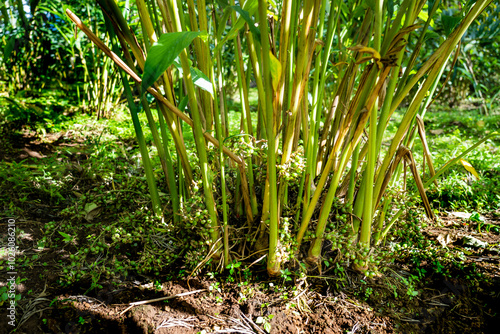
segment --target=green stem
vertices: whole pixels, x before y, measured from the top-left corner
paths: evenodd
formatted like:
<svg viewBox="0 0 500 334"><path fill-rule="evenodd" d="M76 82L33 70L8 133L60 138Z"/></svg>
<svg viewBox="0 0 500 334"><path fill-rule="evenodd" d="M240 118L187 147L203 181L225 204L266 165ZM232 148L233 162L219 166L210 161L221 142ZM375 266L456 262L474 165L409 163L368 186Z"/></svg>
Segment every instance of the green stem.
<svg viewBox="0 0 500 334"><path fill-rule="evenodd" d="M225 161L222 146L221 144L219 148L220 176L222 205L223 221L223 231L224 237L223 241L224 251L224 266L226 267L230 264L229 251L229 232L228 225L227 202L226 190L225 167ZM222 92L221 81L217 86L214 78L213 67L212 68L212 75L211 73L214 101L214 118L217 138L219 143L223 143L223 133L221 125L221 116L218 97ZM222 58L219 51L217 54L217 70L218 78L221 78L222 64ZM218 42L217 38L215 40L215 46ZM221 106L223 109L223 100Z"/></svg>
<svg viewBox="0 0 500 334"><path fill-rule="evenodd" d="M180 204L181 200L178 192L172 158L169 148L168 141L168 136L165 123L164 117L160 109L161 107L161 103L157 102L157 107L159 123L162 137L163 141L163 149L165 153L165 161L167 169L166 177L173 209L173 221L177 224L180 220Z"/></svg>
<svg viewBox="0 0 500 334"><path fill-rule="evenodd" d="M277 202L276 157L276 151L274 127L274 116L272 100L273 92L271 81L270 59L269 52L270 49L268 36L267 15L267 0L259 0L259 25L261 36L261 46L262 50L261 57L263 65L263 72L265 95L265 103L263 107L264 114L266 118L266 129L268 141L267 154L268 161L267 165L267 177L269 181L269 247L267 263L267 270L270 276L277 276L280 272L280 263L277 257L278 237Z"/></svg>

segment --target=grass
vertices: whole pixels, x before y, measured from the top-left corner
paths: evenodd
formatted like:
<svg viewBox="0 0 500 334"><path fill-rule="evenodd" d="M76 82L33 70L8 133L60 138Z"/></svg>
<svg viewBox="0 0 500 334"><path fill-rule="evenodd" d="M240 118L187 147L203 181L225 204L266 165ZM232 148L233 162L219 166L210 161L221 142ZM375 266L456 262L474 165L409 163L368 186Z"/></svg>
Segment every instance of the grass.
<svg viewBox="0 0 500 334"><path fill-rule="evenodd" d="M498 157L500 153L500 137L491 138L463 158L471 164L480 176L478 180L459 163L452 166L438 179L438 188L432 183L427 190L427 194L435 209L475 212L475 211L484 213L500 209L500 161ZM426 113L424 120L427 141L431 152L436 171L452 159L473 145L486 135L500 128L500 113L484 116L477 110L462 111L445 109L438 107ZM423 147L420 139L417 135L412 151L418 164L419 171L422 175L422 165ZM401 109L394 114L384 138L392 138L402 118ZM429 177L429 171L427 165L423 179L424 183ZM409 180L410 186L414 186L414 180Z"/></svg>
<svg viewBox="0 0 500 334"><path fill-rule="evenodd" d="M486 212L500 209L500 163L499 157L500 138L496 137L487 141L463 158L471 164L480 176L478 180L459 163L451 167L448 172L439 179L439 187L432 185L429 189L429 197L434 200L435 206L447 209ZM500 126L500 115L483 116L476 111L470 111L446 112L445 111L426 113L426 129L428 141L433 156L435 168L440 168L448 161L467 149L487 134L497 130ZM420 141L416 142L415 149L418 153L422 152L422 147Z"/></svg>

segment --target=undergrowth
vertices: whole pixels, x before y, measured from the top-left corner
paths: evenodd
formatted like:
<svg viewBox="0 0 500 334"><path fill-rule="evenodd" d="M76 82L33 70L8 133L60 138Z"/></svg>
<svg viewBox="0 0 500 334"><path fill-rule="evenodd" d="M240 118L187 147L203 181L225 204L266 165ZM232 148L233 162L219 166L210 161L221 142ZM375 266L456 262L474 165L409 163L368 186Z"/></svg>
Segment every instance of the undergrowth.
<svg viewBox="0 0 500 334"><path fill-rule="evenodd" d="M103 280L124 279L133 275L150 275L162 277L176 275L213 275L229 281L247 282L266 265L260 254L245 253L248 245L258 241L257 235L248 235L244 219L241 215L241 199L227 197L236 237L233 251L243 256L244 260L233 262L225 268L218 259L212 256L214 250L209 247L210 224L199 181L194 186L194 195L184 203L179 225L173 224L165 180L157 179L166 215L162 219L154 218L148 206L149 197L137 147L133 139L133 131L125 115L119 112L114 119L95 121L84 114L59 123L59 128L48 127L54 131L66 129L65 142L78 141L79 147L55 146L53 154L41 160L3 161L0 176L2 192L1 200L10 213L21 216L27 212L44 212L44 221L42 246L62 250L58 260L60 283L66 285L81 281L89 282L91 288L98 288ZM472 280L482 279L481 274L472 266L466 264L463 250L443 248L424 233L430 222L424 219L419 197L397 195L394 209L401 208L405 213L397 222L393 233L370 255L366 249L354 249L348 237L349 210L341 200L335 201L327 230L322 262L325 268L322 273L307 265L292 241L290 230L297 228L294 218L298 209L290 205L284 212L280 226L281 255L289 262L278 279L284 284L296 283L305 277L329 278L336 290L345 289L350 266L357 258L357 254L367 255L375 269L366 276L374 278L387 275L389 269L395 262L406 265L413 274L401 281L411 296L418 281L430 275L449 277L460 272L463 277ZM485 212L498 210L500 201L499 189L500 177L498 161L492 157L498 146L497 140L481 146L467 157L482 177L475 181L462 166L455 166L439 179L439 187L431 186L428 193L436 211L440 209ZM291 197L297 196L292 184L305 164L299 153L287 169L281 171L289 176ZM233 150L262 157L262 149L249 146L237 137L227 142ZM452 130L447 136L428 134L430 146L439 146L447 142L454 144L462 130ZM229 188L238 184L237 169L226 169ZM428 130L437 129L447 123L439 124L440 116L431 114ZM440 166L448 157L443 149L435 152L435 165ZM256 179L263 183L266 171L257 169ZM360 283L361 294L368 299L372 293ZM305 241L315 237L312 228L305 236ZM214 182L215 195L220 196L218 183ZM464 148L475 140L469 138L463 142ZM419 152L419 141L414 152ZM290 197L290 204L297 200ZM147 121L141 115L141 122ZM40 133L43 142L44 131Z"/></svg>

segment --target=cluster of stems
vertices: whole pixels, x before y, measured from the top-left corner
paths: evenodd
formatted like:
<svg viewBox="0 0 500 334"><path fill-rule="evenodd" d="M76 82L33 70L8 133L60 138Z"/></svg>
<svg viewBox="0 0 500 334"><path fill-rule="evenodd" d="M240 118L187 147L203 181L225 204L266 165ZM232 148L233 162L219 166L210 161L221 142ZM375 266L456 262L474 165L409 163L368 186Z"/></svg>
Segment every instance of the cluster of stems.
<svg viewBox="0 0 500 334"><path fill-rule="evenodd" d="M178 62L157 73L155 81L141 86L156 99L157 116L153 114L145 94L138 96L144 109L167 183L173 210L173 223L179 223L179 211L192 193L194 162L189 160L184 143L186 132L193 132L205 204L211 226L210 240L214 257L223 257L226 265L231 262L231 242L225 168L238 169L238 185L232 198L240 198L249 233L256 235L255 245L268 245L267 266L270 275L279 275L283 259L278 250L288 245L279 245L280 221L291 218L294 249L298 250L306 234L313 235L307 255L308 263L319 263L327 224L336 216L331 212L335 202L342 201L349 212L343 216L341 224L355 247L360 250L354 268L365 273L368 269L368 250L380 243L403 212L396 209L388 189L397 186L409 170L414 178L428 216L434 216L425 194L425 188L412 153L413 142L417 134L426 142L422 121L450 57L467 28L492 0L479 0L462 9L462 19L427 60L419 58L425 35L441 4L439 0L366 1L318 0L282 0L274 8L265 0L247 0L243 3L164 0L135 0L142 36L135 36L124 18L128 8L121 8L112 0L99 0L114 43L112 52L88 30L73 14L68 14L90 38L122 69L124 83L140 147L155 213L162 214L156 183L143 133L137 117L137 106L125 73L133 78L140 89L142 80L139 74L158 70L148 68L148 56L164 34L199 32L188 47L178 51ZM263 162L259 156L239 156L223 145L230 135L227 86L231 81L223 76L229 70L235 71L241 110L240 132L246 144L256 143L266 150L265 184L256 185L255 170ZM300 149L306 162L297 184L290 184L290 179L278 173ZM403 118L394 136L388 139L383 136L394 112L404 100L409 104L403 109ZM251 113L249 94L251 81L255 84L258 98L256 113ZM434 182L436 176L428 147L424 144L426 160ZM220 190L214 187L213 168L220 169ZM197 73L209 83L210 89L203 88L192 76ZM218 161L208 161L208 153L215 146ZM289 206L296 208L293 217L281 217ZM425 21L420 19L422 11L428 14ZM169 149L169 142L174 142L175 152ZM233 58L227 57L224 52L233 52ZM383 148L382 140L387 141L388 148ZM219 190L222 196L213 196Z"/></svg>

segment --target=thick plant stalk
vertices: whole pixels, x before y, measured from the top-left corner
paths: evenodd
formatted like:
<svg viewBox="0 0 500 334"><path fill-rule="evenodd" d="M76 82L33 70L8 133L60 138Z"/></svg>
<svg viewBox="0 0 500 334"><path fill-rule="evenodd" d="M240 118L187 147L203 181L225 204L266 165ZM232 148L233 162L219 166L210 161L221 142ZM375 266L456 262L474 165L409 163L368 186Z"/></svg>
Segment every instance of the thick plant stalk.
<svg viewBox="0 0 500 334"><path fill-rule="evenodd" d="M393 101L391 107L391 112L394 111L411 89L424 74L428 73L427 77L420 87L416 95L408 109L392 141L388 151L377 174L377 178L374 190L374 197L380 197L383 179L385 173L398 147L402 142L403 137L407 132L420 106L431 86L435 81L446 61L453 50L468 27L485 7L491 3L491 0L483 0L475 3L464 19L457 27L448 38L421 67L398 94Z"/></svg>
<svg viewBox="0 0 500 334"><path fill-rule="evenodd" d="M259 125L263 125L264 128L266 128L265 117L262 111L262 107L265 103L265 93L264 86L262 78L261 68L258 57L256 45L253 34L249 31L246 31L247 47L249 54L256 84L258 92L258 99L260 107L258 111L258 121ZM257 137L264 139L267 138L266 131L260 131L260 127L258 125L257 132Z"/></svg>
<svg viewBox="0 0 500 334"><path fill-rule="evenodd" d="M123 70L134 79L137 83L141 83L141 78L129 67L96 36L84 25L79 18L68 9L65 11L71 19L92 41L96 45ZM183 113L175 106L167 100L153 88L149 87L147 91L152 94L155 98L168 108L168 110L177 116L191 127L194 127L194 121ZM244 202L249 209L247 212L247 218L249 221L253 221L250 202L249 191L247 181L244 173L243 172L244 181L242 185ZM243 160L226 147L222 146L224 153L237 163L239 169L245 171L245 165ZM204 137L217 147L219 147L219 141L217 140L207 132L202 132Z"/></svg>
<svg viewBox="0 0 500 334"><path fill-rule="evenodd" d="M99 0L101 7L113 23L114 29L122 45L122 49L127 57L129 48L125 47L127 43L131 49L140 69L144 70L145 58L144 53L138 44L136 39L132 34L120 10L115 2L111 0ZM174 141L181 164L184 170L186 184L188 188L192 185L192 171L188 161L187 155L184 148L185 147L181 132L177 130L178 121L174 115L164 113L169 129ZM168 99L171 104L174 104L173 96L171 90L167 84L169 80L164 80L167 87L165 87ZM88 33L89 31L78 27L87 34L92 41L108 55L116 64L116 60L109 56L103 48L102 42L98 44ZM145 29L149 30L150 39L154 37L154 30L146 25ZM122 67L130 76L130 73ZM130 64L132 61L129 56ZM157 41L152 39L151 42Z"/></svg>
<svg viewBox="0 0 500 334"><path fill-rule="evenodd" d="M366 187L365 187L362 219L361 226L361 230L359 238L359 246L363 249L368 249L370 245L371 232L373 216L372 205L373 207L373 187L371 186L374 182L374 174L377 155L377 105L375 102L370 110L369 135L367 145L368 152L366 165L364 173L364 180ZM383 0L375 0L374 27L374 41L373 48L376 50L380 50L381 46L382 32L382 14ZM360 271L366 271L367 269L366 258L361 255L357 264L355 261L354 269ZM379 80L385 80L385 76L384 78L379 78ZM358 200L363 199L359 195ZM369 252L362 252L363 255ZM381 82L379 82L378 86L381 86Z"/></svg>
<svg viewBox="0 0 500 334"><path fill-rule="evenodd" d="M259 21L259 25L261 36L261 49L262 47L261 57L263 65L263 84L265 92L265 103L263 106L263 113L266 117L266 129L268 141L267 154L268 163L267 166L267 181L269 184L269 193L267 193L269 206L269 247L267 263L267 271L270 276L277 276L280 272L280 261L277 257L278 237L278 219L276 175L276 151L274 125L274 117L272 98L273 91L271 83L271 75L269 50L270 50L268 37L267 14L267 0L258 0Z"/></svg>
<svg viewBox="0 0 500 334"><path fill-rule="evenodd" d="M360 114L360 119L352 136L352 140L348 142L348 147L343 151L337 168L335 169L333 179L323 204L316 229L316 237L311 246L308 253L308 262L315 263L319 261L323 236L326 226L328 216L331 210L331 208L341 176L346 168L348 159L351 157L354 149L357 145L370 114L367 110ZM374 108L375 101L383 85L383 82L387 76L390 69L386 68L381 74L378 82L371 92L369 96L366 100L366 107L362 110ZM378 71L372 69L372 73L377 73ZM331 155L335 155L333 151Z"/></svg>
<svg viewBox="0 0 500 334"><path fill-rule="evenodd" d="M162 145L155 121L149 107L149 104L143 99L143 106L146 114L150 129L152 133L155 145L157 147L161 165L165 175L172 200L174 212L174 222L179 220L180 200L178 194L177 186L175 179L172 159L166 142L167 138L164 119L160 112L161 108L160 103L157 103L160 123L160 129L164 141ZM141 18L142 26L148 37L146 40L152 44L157 41L157 37L148 10L144 1L142 0L137 0L136 2ZM179 148L180 137L176 131L172 129L175 125L172 119L167 119L170 129L175 142ZM192 179L190 167L186 167L187 182L191 181ZM168 78L164 77L166 91L168 92ZM180 155L182 160L187 161L187 156ZM170 93L170 101L173 101L172 95ZM191 186L189 182L187 187Z"/></svg>
<svg viewBox="0 0 500 334"><path fill-rule="evenodd" d="M223 238L224 260L224 266L226 267L230 264L229 245L229 231L228 222L227 205L226 186L224 153L221 146L219 146L220 181L221 185L222 212ZM222 89L222 87L216 85L214 78L214 74L212 72L212 83L214 90L214 119L217 138L220 143L224 140L222 138L221 115L220 109L223 109L223 100L219 108L218 96ZM217 55L217 68L218 76L220 79L221 66L222 68L220 50ZM215 42L216 46L218 42L216 38Z"/></svg>
<svg viewBox="0 0 500 334"><path fill-rule="evenodd" d="M295 129L298 111L306 88L307 79L309 75L309 59L312 59L309 54L313 51L312 48L314 44L315 30L311 29L313 22L317 21L319 2L318 0L306 0L303 11L303 17L302 28L299 37L298 48L298 52L294 74L292 98L289 114L287 118L286 133L283 142L283 152L281 164L286 164L290 158L292 151L294 139L298 134Z"/></svg>

